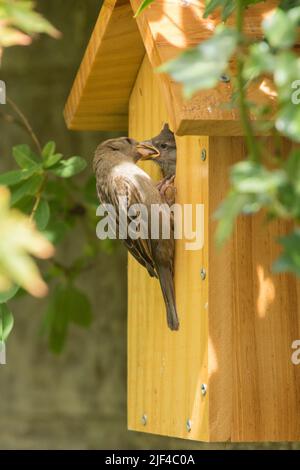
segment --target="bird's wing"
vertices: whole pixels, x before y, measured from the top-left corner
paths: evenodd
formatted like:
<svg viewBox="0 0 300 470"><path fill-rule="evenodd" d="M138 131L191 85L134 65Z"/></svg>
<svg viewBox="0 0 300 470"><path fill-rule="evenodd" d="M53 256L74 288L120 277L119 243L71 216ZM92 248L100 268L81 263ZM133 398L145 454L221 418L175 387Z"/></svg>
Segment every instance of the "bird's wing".
<svg viewBox="0 0 300 470"><path fill-rule="evenodd" d="M141 204L142 202L139 190L131 180L122 176L115 176L111 185L110 198L114 207L118 210L116 211L117 221L117 230L119 230L121 222L119 219L119 198L123 197L126 202L126 210L134 204ZM152 277L157 276L152 256L152 252L150 240L149 238L145 239L140 238L136 239L133 239L129 236L122 240L129 251L140 264L144 266ZM126 223L127 227L124 228L127 230L128 224L134 220L134 217L129 217L127 213Z"/></svg>

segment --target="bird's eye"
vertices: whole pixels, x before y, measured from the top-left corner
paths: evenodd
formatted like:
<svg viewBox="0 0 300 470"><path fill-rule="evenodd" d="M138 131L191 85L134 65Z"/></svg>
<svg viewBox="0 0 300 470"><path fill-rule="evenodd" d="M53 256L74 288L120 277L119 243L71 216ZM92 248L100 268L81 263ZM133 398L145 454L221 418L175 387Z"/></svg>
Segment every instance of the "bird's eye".
<svg viewBox="0 0 300 470"><path fill-rule="evenodd" d="M166 143L162 143L161 145L161 149L164 150L168 148L168 145Z"/></svg>

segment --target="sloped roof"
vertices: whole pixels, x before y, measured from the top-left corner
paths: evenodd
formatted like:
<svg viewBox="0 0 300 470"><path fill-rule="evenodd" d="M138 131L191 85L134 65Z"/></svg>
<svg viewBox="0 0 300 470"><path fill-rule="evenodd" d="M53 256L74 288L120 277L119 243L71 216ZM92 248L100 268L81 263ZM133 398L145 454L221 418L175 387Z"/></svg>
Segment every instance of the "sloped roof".
<svg viewBox="0 0 300 470"><path fill-rule="evenodd" d="M104 0L97 22L78 72L65 108L65 120L70 129L85 130L126 131L128 124L128 105L132 88L145 52L146 52L154 69L171 58L176 57L181 50L195 45L211 36L220 19L216 13L203 20L204 0L155 0L137 19L133 19L133 12L137 10L140 0ZM241 131L237 111L223 105L231 100L232 84L221 82L214 90L205 90L198 93L189 101L184 101L181 91L181 86L165 74L159 74L159 81L162 88L173 129L179 135L193 134L214 135L240 135ZM255 39L261 36L260 26L262 17L279 4L274 0L267 0L248 9L245 21L245 32ZM260 103L269 103L275 99L270 81L266 79L250 88L249 97ZM234 62L231 73L234 74Z"/></svg>

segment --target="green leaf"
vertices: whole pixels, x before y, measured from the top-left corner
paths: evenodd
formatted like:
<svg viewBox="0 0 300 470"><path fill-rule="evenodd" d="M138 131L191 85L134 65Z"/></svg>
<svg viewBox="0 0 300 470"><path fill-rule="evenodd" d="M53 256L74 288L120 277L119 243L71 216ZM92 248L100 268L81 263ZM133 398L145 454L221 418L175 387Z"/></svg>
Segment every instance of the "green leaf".
<svg viewBox="0 0 300 470"><path fill-rule="evenodd" d="M35 169L31 168L30 170L21 170L11 171L0 175L0 185L13 186L29 178L35 173Z"/></svg>
<svg viewBox="0 0 300 470"><path fill-rule="evenodd" d="M50 168L57 164L62 158L64 156L60 153L56 153L58 154L53 154L51 155L47 158L46 159L44 163L44 168Z"/></svg>
<svg viewBox="0 0 300 470"><path fill-rule="evenodd" d="M50 208L48 203L45 199L41 198L34 215L34 219L39 230L44 230L48 224L50 217Z"/></svg>
<svg viewBox="0 0 300 470"><path fill-rule="evenodd" d="M11 205L13 206L25 196L29 195L33 195L36 194L40 187L44 179L45 178L41 175L34 175L24 183L14 189L11 199Z"/></svg>
<svg viewBox="0 0 300 470"><path fill-rule="evenodd" d="M6 303L7 302L14 297L17 293L20 287L16 285L12 287L7 291L5 292L0 292L0 304Z"/></svg>
<svg viewBox="0 0 300 470"><path fill-rule="evenodd" d="M54 141L49 141L44 147L42 151L42 157L45 161L46 160L53 155L55 151L56 145Z"/></svg>
<svg viewBox="0 0 300 470"><path fill-rule="evenodd" d="M278 273L279 272L291 272L300 277L300 229L296 228L292 233L286 236L279 239L279 243L283 246L283 253L273 265L273 271Z"/></svg>
<svg viewBox="0 0 300 470"><path fill-rule="evenodd" d="M82 158L77 156L74 156L70 158L69 159L60 161L56 168L51 168L51 171L58 176L62 177L63 178L68 178L73 176L79 173L85 169L87 165L86 161Z"/></svg>
<svg viewBox="0 0 300 470"><path fill-rule="evenodd" d="M250 80L258 77L262 74L267 73L273 73L275 68L275 64L276 64L274 55L273 55L269 45L265 41L261 41L250 46L249 50L249 54L246 60L243 73L245 80Z"/></svg>
<svg viewBox="0 0 300 470"><path fill-rule="evenodd" d="M276 126L277 130L283 134L296 142L300 142L300 106L295 105L292 103L288 103L281 108L278 114L276 121Z"/></svg>
<svg viewBox="0 0 300 470"><path fill-rule="evenodd" d="M297 24L293 18L287 13L280 9L276 9L274 13L270 15L264 20L262 24L265 35L269 42L272 47L279 48L288 48L293 46L297 38Z"/></svg>
<svg viewBox="0 0 300 470"><path fill-rule="evenodd" d="M51 23L47 20L40 14L33 10L35 4L31 1L15 1L13 2L9 2L9 18L13 25L20 29L28 34L41 33L46 33L55 38L58 38L60 35L59 31L51 25Z"/></svg>
<svg viewBox="0 0 300 470"><path fill-rule="evenodd" d="M92 175L88 180L84 186L84 192L83 190L84 199L86 203L98 206L99 204L97 196L96 187L96 179L94 175Z"/></svg>
<svg viewBox="0 0 300 470"><path fill-rule="evenodd" d="M139 6L138 9L135 14L134 17L135 18L146 8L152 3L155 1L153 0L143 0Z"/></svg>
<svg viewBox="0 0 300 470"><path fill-rule="evenodd" d="M64 292L63 288L58 286L55 290L49 302L46 314L43 320L43 330L48 333L49 342L49 346L52 352L59 354L63 349L65 342L67 334L69 321L68 314L64 306L63 296Z"/></svg>
<svg viewBox="0 0 300 470"><path fill-rule="evenodd" d="M14 321L13 316L6 304L0 304L0 341L5 342L7 339L13 327Z"/></svg>
<svg viewBox="0 0 300 470"><path fill-rule="evenodd" d="M46 230L42 233L52 244L56 245L62 241L65 237L67 233L71 228L68 224L64 221L57 220L53 221L50 220Z"/></svg>
<svg viewBox="0 0 300 470"><path fill-rule="evenodd" d="M300 194L300 151L299 149L291 152L285 164L285 168L290 179L292 181L295 183L297 190Z"/></svg>
<svg viewBox="0 0 300 470"><path fill-rule="evenodd" d="M279 9L280 8L283 10L289 10L299 5L299 0L282 0L279 5Z"/></svg>
<svg viewBox="0 0 300 470"><path fill-rule="evenodd" d="M215 33L211 38L203 42L197 46L182 53L177 58L166 63L157 70L160 72L166 72L170 74L174 80L183 84L184 88L184 93L186 97L191 97L197 90L204 89L208 89L214 87L219 81L220 76L227 70L228 63L236 48L238 41L238 36L235 30L221 26L216 27Z"/></svg>
<svg viewBox="0 0 300 470"><path fill-rule="evenodd" d="M72 322L83 327L87 327L91 324L92 318L92 313L90 303L86 295L74 286L72 285L62 286L64 287L59 286L56 288L49 304L43 324L43 330L48 332L50 349L56 353L60 353L64 346L67 334L69 323Z"/></svg>
<svg viewBox="0 0 300 470"><path fill-rule="evenodd" d="M280 170L276 170L270 171L261 165L257 163L249 161L243 161L234 165L231 170L231 181L235 190L240 193L249 193L258 194L273 193L277 191L279 187L286 183L286 175L284 171Z"/></svg>
<svg viewBox="0 0 300 470"><path fill-rule="evenodd" d="M17 163L21 168L25 169L29 169L35 166L36 166L36 161L32 158L32 154L31 150L29 146L25 144L21 144L23 145L14 146L13 149L13 155Z"/></svg>
<svg viewBox="0 0 300 470"><path fill-rule="evenodd" d="M85 293L82 292L73 286L70 286L67 292L67 300L66 304L69 312L70 320L74 323L80 326L85 327L89 327L92 321L92 312L91 305L88 298Z"/></svg>
<svg viewBox="0 0 300 470"><path fill-rule="evenodd" d="M235 6L235 1L233 0L209 0L206 4L205 10L204 11L203 18L207 18L210 14L214 12L217 8L222 7L222 15L221 17L222 21L226 21L231 14L234 10Z"/></svg>

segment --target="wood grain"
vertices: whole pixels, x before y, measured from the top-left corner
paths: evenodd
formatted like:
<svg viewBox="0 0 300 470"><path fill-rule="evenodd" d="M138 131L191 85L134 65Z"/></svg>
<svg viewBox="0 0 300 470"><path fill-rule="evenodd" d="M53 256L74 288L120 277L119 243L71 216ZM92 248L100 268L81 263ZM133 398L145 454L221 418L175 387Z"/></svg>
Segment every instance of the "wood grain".
<svg viewBox="0 0 300 470"><path fill-rule="evenodd" d="M211 138L209 144L209 204L210 208L209 237L209 264L210 276L209 307L209 333L211 348L209 352L209 388L210 392L209 439L213 441L296 441L300 439L300 367L292 364L291 357L293 351L291 347L293 341L300 338L300 282L293 276L284 274L274 275L271 271L271 265L278 255L280 250L276 241L278 237L289 232L292 226L282 221L267 223L263 213L252 217L239 217L235 227L233 237L220 252L215 247L214 238L215 222L211 219L212 215L226 194L228 186L228 171L231 165L244 157L245 151L243 138ZM263 145L267 147L272 145L272 139L264 139Z"/></svg>
<svg viewBox="0 0 300 470"><path fill-rule="evenodd" d="M186 48L197 44L211 36L220 20L220 16L215 14L203 20L204 1L192 0L189 4L179 1L157 0L135 20L133 14L141 0L122 0L105 0L84 57L74 83L65 108L65 120L70 129L124 131L128 129L128 106L130 94L146 48L153 69L177 55ZM196 94L191 100L185 101L182 94L182 87L165 74L158 74L158 80L163 91L163 95L170 122L177 135L207 135L211 136L242 135L237 109L229 106L232 94L232 81L228 83L219 83L213 90L204 90ZM262 36L260 25L262 20L278 3L274 0L268 0L248 8L245 17L245 32L253 39ZM274 106L276 99L273 86L269 79L264 78L249 87L249 100L258 104ZM230 74L233 78L236 73L234 62L230 66ZM230 18L229 25L234 20ZM268 119L272 118L271 112ZM257 119L253 114L252 119ZM262 132L257 128L257 133Z"/></svg>
<svg viewBox="0 0 300 470"><path fill-rule="evenodd" d="M128 129L128 107L129 97L139 68L144 55L144 47L134 19L132 10L129 2L122 0L105 0L102 6L101 11L66 104L64 114L67 125L70 129L85 130L120 131Z"/></svg>
<svg viewBox="0 0 300 470"><path fill-rule="evenodd" d="M221 20L218 14L211 15L208 19L203 19L204 1L191 0L188 4L181 2L171 2L167 0L157 0L136 19L149 59L154 69L164 63L176 57L181 51L200 43L210 37ZM203 90L195 94L191 100L187 101L183 98L182 87L166 74L161 74L159 78L168 92L164 95L167 109L175 131L177 135L207 135L211 136L242 135L243 131L240 126L238 110L230 105L232 93L232 81L228 83L221 82L213 89ZM268 0L248 8L245 17L245 33L253 39L262 37L261 24L262 19L279 4L274 0ZM275 97L273 96L274 86L265 78L250 86L249 99L257 104L274 106ZM230 66L229 75L234 78L236 72L236 68L233 62ZM135 12L139 4L139 0L130 0ZM227 22L231 25L234 21L234 16ZM253 114L250 118L257 119ZM256 133L261 133L258 127Z"/></svg>
<svg viewBox="0 0 300 470"><path fill-rule="evenodd" d="M208 440L208 398L201 395L201 384L207 382L207 314L208 282L200 280L200 268L207 264L208 254L207 249L195 251L185 251L185 240L178 240L176 244L175 267L175 278L176 298L180 319L180 332L172 332L166 327L165 310L158 282L149 278L148 273L129 256L128 275L128 425L129 429L191 439ZM157 80L146 57L143 63L130 99L130 135L138 139L148 138L158 133L168 118ZM207 138L190 137L178 139L178 163L176 180L182 182L177 185L177 201L181 203L202 203L207 197L207 165L199 157L202 146L206 145ZM145 162L143 166L156 179L159 173L154 163ZM187 426L187 419L191 419L192 429L188 433ZM147 415L147 425L143 425L141 419L144 414Z"/></svg>
<svg viewBox="0 0 300 470"><path fill-rule="evenodd" d="M283 441L300 439L300 368L291 363L292 342L300 337L300 283L292 276L271 274L271 265L280 251L275 239L292 228L284 222L265 223L263 214L239 218L232 238L221 251L217 250L214 240L215 225L213 214L225 196L228 188L228 175L230 166L245 156L244 140L237 137L177 137L178 159L176 180L177 203L205 203L205 226L204 249L196 251L186 251L184 239L176 241L175 272L176 297L181 323L180 332L172 333L166 328L164 306L157 281L151 280L143 268L130 258L128 276L128 425L130 429L146 432L206 441ZM138 139L144 139L156 134L168 118L157 79L146 56L130 99L130 135ZM149 162L144 168L154 177L158 177L157 167ZM201 383L207 383L207 393L204 398L201 394ZM200 157L202 148L207 149L207 157L204 163ZM199 274L202 267L206 269L206 279L202 281ZM264 138L263 146L272 146L272 139ZM188 418L193 426L189 433L186 428ZM148 415L146 427L141 420L143 414Z"/></svg>

